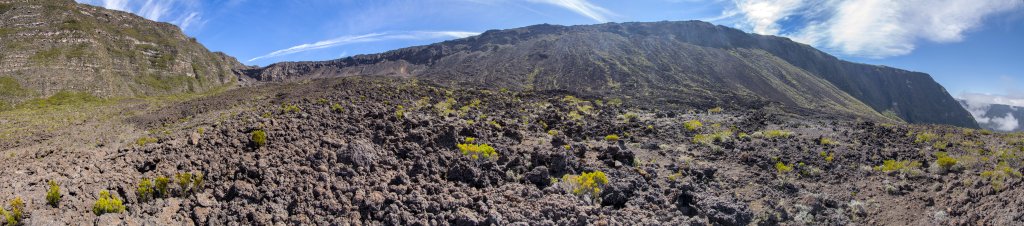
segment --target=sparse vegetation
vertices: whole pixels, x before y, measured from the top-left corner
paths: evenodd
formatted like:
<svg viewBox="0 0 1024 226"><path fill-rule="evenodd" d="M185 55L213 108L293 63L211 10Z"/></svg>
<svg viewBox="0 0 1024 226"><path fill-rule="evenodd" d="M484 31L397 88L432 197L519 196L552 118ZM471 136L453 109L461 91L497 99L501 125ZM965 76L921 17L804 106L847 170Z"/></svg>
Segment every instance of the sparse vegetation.
<svg viewBox="0 0 1024 226"><path fill-rule="evenodd" d="M265 146L267 141L267 133L260 129L258 129L251 132L251 141L257 148Z"/></svg>
<svg viewBox="0 0 1024 226"><path fill-rule="evenodd" d="M148 144L155 143L159 140L156 138L145 136L147 137L141 137L136 140L135 144L138 146L144 146Z"/></svg>
<svg viewBox="0 0 1024 226"><path fill-rule="evenodd" d="M766 139L783 138L789 138L793 136L793 133L789 131L781 130L767 130L763 131L757 132L753 136Z"/></svg>
<svg viewBox="0 0 1024 226"><path fill-rule="evenodd" d="M338 103L334 103L330 105L330 110L337 113L341 113L344 112L344 108L339 104Z"/></svg>
<svg viewBox="0 0 1024 226"><path fill-rule="evenodd" d="M193 177L191 173L186 172L184 173L179 173L175 174L175 177L180 190L179 191L179 195L184 196L189 190L190 192L190 186L192 185L193 181Z"/></svg>
<svg viewBox="0 0 1024 226"><path fill-rule="evenodd" d="M575 195L582 196L586 195L592 197L595 201L599 196L604 186L609 183L608 177L601 171L593 171L595 172L583 173L580 175L563 175L562 180L570 191Z"/></svg>
<svg viewBox="0 0 1024 226"><path fill-rule="evenodd" d="M282 113L286 114L291 113L296 113L301 112L301 110L297 105L284 103L284 104L281 105L281 109Z"/></svg>
<svg viewBox="0 0 1024 226"><path fill-rule="evenodd" d="M404 119L406 111L404 106L402 105L398 105L397 107L396 105L395 115L397 119Z"/></svg>
<svg viewBox="0 0 1024 226"><path fill-rule="evenodd" d="M714 114L721 113L723 110L723 108L719 107L713 107L715 108L708 109L708 113Z"/></svg>
<svg viewBox="0 0 1024 226"><path fill-rule="evenodd" d="M830 153L825 151L821 151L820 153L819 151L819 156L823 158L826 162L831 163L834 159L834 153Z"/></svg>
<svg viewBox="0 0 1024 226"><path fill-rule="evenodd" d="M498 154L495 149L487 144L475 144L475 138L467 137L464 143L457 144L458 149L460 150L462 154L468 156L472 159L476 160L481 159L490 159L497 158Z"/></svg>
<svg viewBox="0 0 1024 226"><path fill-rule="evenodd" d="M836 142L831 139L826 137L823 137L819 139L819 144L825 146L831 146L836 145Z"/></svg>
<svg viewBox="0 0 1024 226"><path fill-rule="evenodd" d="M916 161L904 160L900 161L894 160L884 160L882 165L873 167L875 171L888 172L895 172L897 171L903 173L912 173L916 170L921 167L921 162Z"/></svg>
<svg viewBox="0 0 1024 226"><path fill-rule="evenodd" d="M94 203L93 207L93 211L95 215L99 216L108 213L121 213L125 210L125 206L123 205L121 200L117 198L112 196L108 190L101 190L99 194L99 199Z"/></svg>
<svg viewBox="0 0 1024 226"><path fill-rule="evenodd" d="M10 201L10 211L7 211L0 207L0 215L3 215L6 221L8 226L21 225L21 221L23 220L26 206L23 200L19 197L16 197Z"/></svg>
<svg viewBox="0 0 1024 226"><path fill-rule="evenodd" d="M1005 162L999 162L996 167L992 170L982 172L980 176L986 180L988 180L993 189L997 191L1002 191L1005 187L1005 183L1008 178L1018 178L1022 177L1022 173L1015 169L1011 167Z"/></svg>
<svg viewBox="0 0 1024 226"><path fill-rule="evenodd" d="M621 138L616 134L611 134L606 136L605 136L604 140L606 141L610 141L612 142L617 141Z"/></svg>
<svg viewBox="0 0 1024 226"><path fill-rule="evenodd" d="M60 188L58 184L54 181L49 179L48 184L49 188L48 188L46 196L47 204L48 204L53 207L58 207L59 203L61 200Z"/></svg>
<svg viewBox="0 0 1024 226"><path fill-rule="evenodd" d="M779 161L774 165L774 167L779 174L785 174L793 171L793 167L792 164L784 164L783 162Z"/></svg>
<svg viewBox="0 0 1024 226"><path fill-rule="evenodd" d="M703 125L700 121L694 120L689 120L684 123L684 127L689 131L695 131L701 128Z"/></svg>
<svg viewBox="0 0 1024 226"><path fill-rule="evenodd" d="M155 190L159 197L169 197L170 194L169 191L170 178L163 176L159 176L155 178Z"/></svg>
<svg viewBox="0 0 1024 226"><path fill-rule="evenodd" d="M914 143L929 143L935 140L939 137L938 135L930 132L924 132L922 133L918 133L916 136Z"/></svg>
<svg viewBox="0 0 1024 226"><path fill-rule="evenodd" d="M154 185L151 179L147 178L143 178L139 183L136 190L139 202L144 202L154 199L155 195Z"/></svg>
<svg viewBox="0 0 1024 226"><path fill-rule="evenodd" d="M733 133L728 131L723 131L710 134L699 134L694 136L691 141L692 143L697 144L707 145L709 146L714 144L714 142L725 142L732 138Z"/></svg>
<svg viewBox="0 0 1024 226"><path fill-rule="evenodd" d="M549 134L551 136L556 136L560 133L556 130L552 129L553 130L548 130L547 134Z"/></svg>
<svg viewBox="0 0 1024 226"><path fill-rule="evenodd" d="M639 116L637 113L630 112L622 115L625 121L628 122L633 122L637 120Z"/></svg>

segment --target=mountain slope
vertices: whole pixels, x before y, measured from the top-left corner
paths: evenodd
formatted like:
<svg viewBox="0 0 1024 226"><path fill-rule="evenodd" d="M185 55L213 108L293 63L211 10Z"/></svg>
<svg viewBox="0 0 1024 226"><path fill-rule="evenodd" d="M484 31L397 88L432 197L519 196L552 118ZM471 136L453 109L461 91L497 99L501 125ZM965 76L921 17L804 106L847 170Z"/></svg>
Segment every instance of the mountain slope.
<svg viewBox="0 0 1024 226"><path fill-rule="evenodd" d="M747 107L758 107L770 102L780 103L788 109L800 113L818 112L863 118L881 118L879 112L890 112L911 123L939 123L970 127L977 127L967 112L960 108L944 89L925 74L843 61L808 46L777 37L748 34L738 30L697 21L678 22L632 23L573 26L538 25L516 29L488 31L478 36L370 55L363 55L323 62L285 62L247 71L248 76L261 80L285 80L297 78L366 75L415 76L451 85L480 85L530 90L568 90L588 95L619 96L639 102L654 100L660 105Z"/></svg>
<svg viewBox="0 0 1024 226"><path fill-rule="evenodd" d="M33 98L50 96L61 91L82 92L102 97L165 94L184 92L199 92L235 82L238 78L231 70L242 66L235 59L222 53L212 53L192 38L186 36L175 25L150 21L132 14L76 3L70 0L0 0L0 78L5 85L25 91L17 94L0 96L11 105Z"/></svg>

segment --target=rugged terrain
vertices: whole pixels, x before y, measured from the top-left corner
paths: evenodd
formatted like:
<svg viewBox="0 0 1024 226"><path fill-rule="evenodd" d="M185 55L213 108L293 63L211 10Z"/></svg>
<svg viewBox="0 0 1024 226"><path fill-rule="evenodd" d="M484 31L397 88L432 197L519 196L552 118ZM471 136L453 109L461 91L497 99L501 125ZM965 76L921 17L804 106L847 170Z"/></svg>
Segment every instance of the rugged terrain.
<svg viewBox="0 0 1024 226"><path fill-rule="evenodd" d="M0 184L0 199L23 198L27 204L25 223L36 225L65 224L305 224L508 224L557 225L605 224L830 225L1011 225L1023 223L1024 190L1020 177L1024 135L940 126L920 126L799 116L779 111L777 104L760 109L695 109L668 111L621 103L617 98L584 98L572 92L525 92L464 88L448 88L410 79L348 78L242 88L166 107L122 120L124 127L147 128L152 131L131 148L118 148L115 141L80 150L41 146L8 149L0 163L0 172L9 183ZM202 184L181 186L172 182L166 196L143 201L136 190L143 179L188 172L205 175ZM126 211L95 216L91 208L104 188L125 202ZM487 144L495 149L495 156L474 158L459 151L459 144ZM57 208L45 204L46 181L58 182L63 197ZM572 176L602 171L608 183L589 181L598 190L576 189L588 183ZM263 146L253 136L257 130L266 132Z"/></svg>
<svg viewBox="0 0 1024 226"><path fill-rule="evenodd" d="M179 28L171 24L151 21L132 14L76 3L71 0L0 0L0 110L11 108L35 98L44 98L63 92L105 97L144 96L206 91L233 84L238 80L235 69L245 68L233 58L222 53L212 53L194 39L183 34Z"/></svg>
<svg viewBox="0 0 1024 226"><path fill-rule="evenodd" d="M574 26L538 25L515 29L487 31L481 35L423 46L400 49L379 54L363 55L323 62L285 62L246 71L247 75L256 79L276 81L309 78L360 75L413 76L452 86L479 86L520 90L567 90L590 96L618 96L629 102L653 102L665 107L677 106L699 108L714 106L737 107L767 102L784 103L790 111L804 115L817 112L854 118L879 119L883 113L890 118L921 124L945 124L974 128L978 125L947 91L927 74L886 67L847 62L805 45L780 37L751 34L735 29L698 21L673 22L612 23Z"/></svg>

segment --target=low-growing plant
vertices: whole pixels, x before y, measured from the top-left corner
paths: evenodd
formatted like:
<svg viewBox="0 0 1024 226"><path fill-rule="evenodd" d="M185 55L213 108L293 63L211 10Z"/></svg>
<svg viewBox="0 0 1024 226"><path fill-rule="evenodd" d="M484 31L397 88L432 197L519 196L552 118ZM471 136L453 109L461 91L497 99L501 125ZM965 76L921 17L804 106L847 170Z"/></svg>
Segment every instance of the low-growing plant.
<svg viewBox="0 0 1024 226"><path fill-rule="evenodd" d="M403 119L405 115L406 111L404 106L403 105L399 105L396 107L395 114L396 118L399 119Z"/></svg>
<svg viewBox="0 0 1024 226"><path fill-rule="evenodd" d="M626 122L631 122L636 120L639 116L637 113L630 112L628 113L623 114L623 118L624 118Z"/></svg>
<svg viewBox="0 0 1024 226"><path fill-rule="evenodd" d="M609 182L608 177L601 170L588 173L583 173L580 175L563 175L562 181L566 184L568 189L570 189L572 193L579 196L588 195L595 200L598 198L602 190Z"/></svg>
<svg viewBox="0 0 1024 226"><path fill-rule="evenodd" d="M793 167L792 164L784 164L783 162L779 161L774 165L774 167L779 174L785 174L793 171Z"/></svg>
<svg viewBox="0 0 1024 226"><path fill-rule="evenodd" d="M567 117L571 120L575 121L579 121L583 119L583 115L582 115L577 111L572 111L568 113Z"/></svg>
<svg viewBox="0 0 1024 226"><path fill-rule="evenodd" d="M344 108L339 104L338 103L334 103L330 105L330 110L337 113L341 113L344 112Z"/></svg>
<svg viewBox="0 0 1024 226"><path fill-rule="evenodd" d="M148 137L142 137L137 139L135 143L139 146L144 146L151 143L155 143L159 140L156 138L150 137L146 136Z"/></svg>
<svg viewBox="0 0 1024 226"><path fill-rule="evenodd" d="M942 168L948 170L955 166L957 164L958 160L955 158L948 156L937 157L936 163Z"/></svg>
<svg viewBox="0 0 1024 226"><path fill-rule="evenodd" d="M825 146L831 146L836 144L836 142L831 139L826 137L823 137L819 139L819 144Z"/></svg>
<svg viewBox="0 0 1024 226"><path fill-rule="evenodd" d="M59 203L61 199L60 188L58 184L55 181L51 180L47 182L49 187L46 196L47 204L48 204L53 207L58 207Z"/></svg>
<svg viewBox="0 0 1024 226"><path fill-rule="evenodd" d="M767 139L780 138L789 138L793 136L793 133L789 131L781 130L765 130L763 131L757 132L753 135L755 136Z"/></svg>
<svg viewBox="0 0 1024 226"><path fill-rule="evenodd" d="M700 134L696 135L692 138L691 142L695 144L707 145L709 146L714 144L714 142L724 142L729 140L733 136L732 132L726 131L723 131L710 134Z"/></svg>
<svg viewBox="0 0 1024 226"><path fill-rule="evenodd" d="M192 189L197 191L201 189L204 183L204 174L200 172L196 172L198 173L193 174L193 180Z"/></svg>
<svg viewBox="0 0 1024 226"><path fill-rule="evenodd" d="M491 159L495 158L499 155L494 148L486 144L475 144L475 138L467 137L464 143L457 144L458 149L460 150L463 155L470 156L470 158L475 160L480 159Z"/></svg>
<svg viewBox="0 0 1024 226"><path fill-rule="evenodd" d="M940 137L938 135L930 132L921 132L923 133L919 133L916 135L914 143L929 143L935 140Z"/></svg>
<svg viewBox="0 0 1024 226"><path fill-rule="evenodd" d="M281 105L281 109L283 113L287 114L288 113L297 113L301 111L301 110L297 105L284 103L284 104Z"/></svg>
<svg viewBox="0 0 1024 226"><path fill-rule="evenodd" d="M709 111L707 112L714 114L721 113L723 110L723 108L719 107L715 107L707 110Z"/></svg>
<svg viewBox="0 0 1024 226"><path fill-rule="evenodd" d="M613 141L617 141L621 138L616 134L612 134L605 136L604 140L606 141L610 141L615 142Z"/></svg>
<svg viewBox="0 0 1024 226"><path fill-rule="evenodd" d="M190 189L190 187L189 187L192 183L192 175L193 174L185 172L187 173L179 173L175 174L175 176L177 183L180 189L180 195L184 196Z"/></svg>
<svg viewBox="0 0 1024 226"><path fill-rule="evenodd" d="M328 103L328 100L323 98L319 98L317 101L317 103L323 105Z"/></svg>
<svg viewBox="0 0 1024 226"><path fill-rule="evenodd" d="M557 130L551 129L553 130L548 130L547 133L548 134L551 136L557 136L559 132Z"/></svg>
<svg viewBox="0 0 1024 226"><path fill-rule="evenodd" d="M145 202L154 198L155 191L154 190L154 185L151 179L147 178L143 178L139 183L136 190L137 195L140 202Z"/></svg>
<svg viewBox="0 0 1024 226"><path fill-rule="evenodd" d="M251 141L257 148L261 147L265 145L267 140L267 136L266 132L260 129L258 129L251 132Z"/></svg>
<svg viewBox="0 0 1024 226"><path fill-rule="evenodd" d="M685 122L684 123L684 127L689 131L695 131L703 127L703 125L700 121L696 120L690 120Z"/></svg>
<svg viewBox="0 0 1024 226"><path fill-rule="evenodd" d="M1005 188L1005 181L1009 178L1018 178L1022 177L1022 173L1011 167L1005 162L999 162L994 170L985 171L981 173L981 177L989 181L994 190L999 191Z"/></svg>
<svg viewBox="0 0 1024 226"><path fill-rule="evenodd" d="M821 151L819 154L826 162L831 163L834 159L834 153L830 153L825 151Z"/></svg>
<svg viewBox="0 0 1024 226"><path fill-rule="evenodd" d="M94 203L93 208L93 212L98 216L108 213L121 213L125 210L125 206L123 205L121 200L117 198L112 196L108 190L101 190L99 194L99 199Z"/></svg>
<svg viewBox="0 0 1024 226"><path fill-rule="evenodd" d="M900 161L894 160L884 160L882 165L873 167L875 171L887 172L891 172L898 171L904 173L908 173L921 167L921 163L917 161L904 160Z"/></svg>
<svg viewBox="0 0 1024 226"><path fill-rule="evenodd" d="M169 190L170 178L163 176L159 176L155 178L155 190L157 194L158 192L159 197L169 197Z"/></svg>
<svg viewBox="0 0 1024 226"><path fill-rule="evenodd" d="M20 225L21 220L24 218L25 209L26 205L20 197L16 197L10 201L10 206L11 210L9 212L5 211L3 214L6 220L8 225Z"/></svg>

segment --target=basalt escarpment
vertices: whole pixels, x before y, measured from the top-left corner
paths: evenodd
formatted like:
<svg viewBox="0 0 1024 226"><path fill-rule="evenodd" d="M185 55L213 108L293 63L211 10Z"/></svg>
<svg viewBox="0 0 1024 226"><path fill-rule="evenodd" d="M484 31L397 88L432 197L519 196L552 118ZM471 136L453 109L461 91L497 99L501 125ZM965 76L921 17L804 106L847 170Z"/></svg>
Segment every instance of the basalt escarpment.
<svg viewBox="0 0 1024 226"><path fill-rule="evenodd" d="M23 92L0 92L0 100L12 105L34 98L46 97L62 91L78 92L103 97L157 95L187 92L201 92L236 82L238 78L233 70L244 67L232 57L222 53L211 52L193 38L186 36L178 27L171 24L151 21L129 13L76 3L71 0L0 0L0 79L5 90L17 89Z"/></svg>
<svg viewBox="0 0 1024 226"><path fill-rule="evenodd" d="M933 123L972 127L978 126L946 91L926 74L879 66L860 64L844 61L808 46L779 37L750 34L734 29L697 21L681 22L621 23L575 26L538 25L514 29L488 31L478 36L380 53L319 62L284 62L245 72L251 78L268 81L359 75L413 76L453 86L471 85L522 90L566 90L592 96L618 96L640 103L655 103L652 107L699 107L718 106L740 108L763 106L765 102L778 103L795 112L817 112L853 118L881 118L881 113L913 123Z"/></svg>

